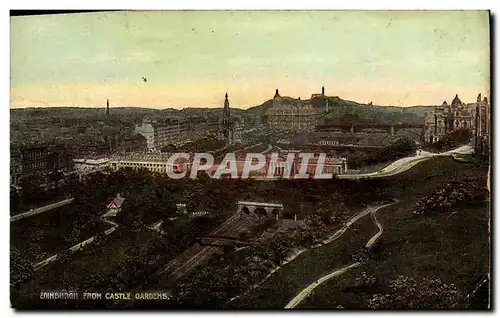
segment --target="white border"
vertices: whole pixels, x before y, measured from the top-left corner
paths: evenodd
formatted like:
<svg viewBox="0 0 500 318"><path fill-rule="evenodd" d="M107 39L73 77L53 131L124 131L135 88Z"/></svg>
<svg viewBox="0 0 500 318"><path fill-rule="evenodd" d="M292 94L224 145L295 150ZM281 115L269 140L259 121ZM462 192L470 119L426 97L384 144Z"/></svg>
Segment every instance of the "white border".
<svg viewBox="0 0 500 318"><path fill-rule="evenodd" d="M188 0L167 3L160 1L143 0L139 1L127 0L106 2L102 0L72 1L58 1L54 0L34 1L1 1L2 19L0 26L0 33L4 39L2 51L3 88L2 93L3 99L6 105L1 108L0 120L2 120L1 129L1 179L2 184L1 199L5 221L0 223L2 227L2 272L0 284L2 317L9 317L15 314L10 308L9 293L9 240L8 201L9 178L7 167L9 163L9 107L9 76L9 18L7 14L7 9L54 9L79 10L86 9L90 10L123 9L149 10L153 9L186 10L200 9L207 10L225 9L229 10L256 9L266 10L277 9L297 9L301 10L322 9L365 9L374 10L378 9L407 10L423 9L438 10L442 9L455 10L492 9L493 14L498 13L498 1L491 0L457 1L435 0L431 1L367 0L351 0L336 4L332 1L294 0L273 3L268 0L254 0L243 3L229 0L198 1ZM373 316L372 312L352 312L344 313L336 311L332 312L313 313L319 315L350 316L354 315ZM290 315L285 312L261 312L257 313L239 312L243 316L263 316ZM70 315L81 317L104 317L115 312L106 314L102 312L94 313L87 312L83 313L71 312ZM153 312L154 316L174 315L191 316L195 313L171 312ZM494 219L494 229L499 231L500 216L496 215ZM233 314L228 312L203 313L209 316L215 316ZM498 285L495 284L495 297L493 304L498 305ZM495 128L495 149L498 149L500 140ZM494 123L499 122L500 112L494 111ZM498 282L497 278L499 274L495 263L494 272L494 283ZM118 312L130 315L141 315L145 312ZM38 316L45 317L51 316L55 313L41 312ZM425 312L426 316L438 316L437 312ZM393 314L400 316L405 316L411 313L402 312ZM494 235L494 246L498 246L497 235ZM446 312L452 315L472 313ZM495 33L495 43L498 43L498 33ZM494 187L495 197L500 190ZM494 72L498 74L498 60ZM494 88L498 94L498 81ZM494 166L498 166L498 159L496 157ZM418 315L424 315L424 313L412 313ZM62 316L69 312L61 312ZM300 312L297 314L302 315L307 313ZM496 23L499 24L497 15Z"/></svg>

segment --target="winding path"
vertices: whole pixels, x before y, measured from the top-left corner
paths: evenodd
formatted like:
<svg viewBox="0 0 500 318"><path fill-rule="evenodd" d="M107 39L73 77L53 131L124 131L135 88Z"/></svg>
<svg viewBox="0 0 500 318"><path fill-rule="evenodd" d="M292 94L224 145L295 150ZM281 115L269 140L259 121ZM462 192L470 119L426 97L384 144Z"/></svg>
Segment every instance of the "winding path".
<svg viewBox="0 0 500 318"><path fill-rule="evenodd" d="M325 242L329 243L339 238L351 225L362 217L368 214L371 214L372 219L379 229L379 230L374 236L370 238L366 245L367 248L369 248L376 242L378 238L382 235L383 229L382 225L376 220L376 212L381 209L390 206L400 201L396 200L395 202L388 204L383 205L375 208L371 207L364 210L360 213L348 221L341 230L337 231L331 238L324 241L323 243L325 244ZM361 264L360 262L356 262L340 269L338 269L322 277L302 290L285 306L285 309L290 309L295 307L303 300L317 287L324 282L334 277L340 276L346 272L350 269L360 266Z"/></svg>
<svg viewBox="0 0 500 318"><path fill-rule="evenodd" d="M371 248L373 245L383 233L383 226L377 221L376 214L377 211L373 211L371 214L372 221L373 221L376 226L377 224L377 226L379 230L367 243L365 247L367 248Z"/></svg>
<svg viewBox="0 0 500 318"><path fill-rule="evenodd" d="M13 222L24 218L33 216L42 213L52 210L56 208L64 206L73 202L75 198L70 198L44 206L34 209L29 210L28 212L21 213L10 217L10 222Z"/></svg>
<svg viewBox="0 0 500 318"><path fill-rule="evenodd" d="M340 275L352 268L358 267L361 263L357 262L355 263L335 271L329 274L322 277L313 283L308 286L304 289L288 303L285 307L285 309L290 309L296 306L304 299L318 286L329 279Z"/></svg>
<svg viewBox="0 0 500 318"><path fill-rule="evenodd" d="M379 178L391 176L404 172L410 169L416 165L422 162L438 156L450 156L456 154L469 154L473 153L473 149L470 145L466 145L446 152L440 153L432 153L424 151L419 151L416 156L408 157L397 160L390 164L382 170L376 172L359 174L350 174L338 175L338 179L364 179Z"/></svg>
<svg viewBox="0 0 500 318"><path fill-rule="evenodd" d="M230 303L237 299L243 297L256 288L260 286L268 280L271 276L277 272L286 265L290 263L294 260L300 255L304 253L314 249L331 243L341 237L350 226L356 222L356 221L370 213L374 213L380 209L384 208L399 202L397 199L396 201L391 203L373 207L368 207L361 211L346 222L342 228L337 231L332 235L318 244L306 249L302 249L294 252L294 254L289 256L282 265L275 268L263 279L259 282L253 285L244 292L237 296L230 299L225 305ZM336 275L328 277L328 279L336 276L346 272L341 270L336 271L338 272ZM306 294L302 294L302 298L308 295ZM349 266L343 269L347 270ZM311 290L315 288L315 285Z"/></svg>
<svg viewBox="0 0 500 318"><path fill-rule="evenodd" d="M34 271L36 271L54 262L59 258L59 254L55 254L39 262L32 264ZM104 235L108 235L115 231L119 226L118 224L111 220L107 219L108 213L105 214L100 217L106 223L112 225L112 227L104 231ZM73 252L80 250L84 246L93 242L97 235L95 235L69 248Z"/></svg>

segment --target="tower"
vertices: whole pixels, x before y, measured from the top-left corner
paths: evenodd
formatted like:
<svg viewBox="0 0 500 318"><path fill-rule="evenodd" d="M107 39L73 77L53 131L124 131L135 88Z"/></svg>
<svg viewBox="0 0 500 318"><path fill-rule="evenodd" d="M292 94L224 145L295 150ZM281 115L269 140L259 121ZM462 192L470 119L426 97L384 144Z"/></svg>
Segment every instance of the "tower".
<svg viewBox="0 0 500 318"><path fill-rule="evenodd" d="M223 137L227 140L230 141L231 137L230 116L230 105L228 99L228 95L226 92L225 97L224 106L223 110L222 121L221 125Z"/></svg>
<svg viewBox="0 0 500 318"><path fill-rule="evenodd" d="M323 85L322 87L322 96L326 95L325 94L325 89Z"/></svg>
<svg viewBox="0 0 500 318"><path fill-rule="evenodd" d="M279 93L279 91L280 90L276 89L274 98L277 98L281 97Z"/></svg>
<svg viewBox="0 0 500 318"><path fill-rule="evenodd" d="M109 117L110 113L109 106L109 99L107 99L107 104L106 102L107 106L106 113L106 117Z"/></svg>

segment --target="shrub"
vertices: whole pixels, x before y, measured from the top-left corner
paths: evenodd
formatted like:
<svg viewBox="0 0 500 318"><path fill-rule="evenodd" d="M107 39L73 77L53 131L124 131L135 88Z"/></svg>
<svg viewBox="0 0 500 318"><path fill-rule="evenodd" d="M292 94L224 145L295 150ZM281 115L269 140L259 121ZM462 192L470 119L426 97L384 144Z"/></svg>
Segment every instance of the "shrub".
<svg viewBox="0 0 500 318"><path fill-rule="evenodd" d="M444 284L440 279L424 278L415 279L403 276L397 278L390 281L390 292L383 294L374 294L369 301L369 308L392 309L417 309L432 308L436 309L441 308L446 309L457 308L462 297L454 284Z"/></svg>

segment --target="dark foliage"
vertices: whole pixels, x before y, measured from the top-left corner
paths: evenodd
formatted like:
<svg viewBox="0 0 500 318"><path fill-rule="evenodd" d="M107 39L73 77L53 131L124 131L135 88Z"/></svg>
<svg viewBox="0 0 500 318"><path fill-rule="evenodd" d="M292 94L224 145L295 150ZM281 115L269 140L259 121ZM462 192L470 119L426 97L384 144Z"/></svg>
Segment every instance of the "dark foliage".
<svg viewBox="0 0 500 318"><path fill-rule="evenodd" d="M432 144L430 147L435 150L440 151L447 151L456 148L465 144L469 142L472 137L472 131L466 128L462 128L453 131L449 133L444 136L438 141Z"/></svg>

